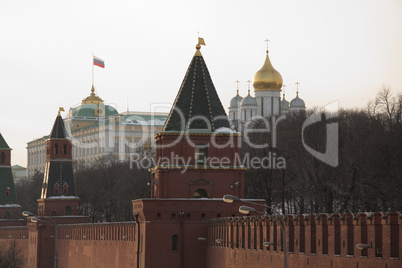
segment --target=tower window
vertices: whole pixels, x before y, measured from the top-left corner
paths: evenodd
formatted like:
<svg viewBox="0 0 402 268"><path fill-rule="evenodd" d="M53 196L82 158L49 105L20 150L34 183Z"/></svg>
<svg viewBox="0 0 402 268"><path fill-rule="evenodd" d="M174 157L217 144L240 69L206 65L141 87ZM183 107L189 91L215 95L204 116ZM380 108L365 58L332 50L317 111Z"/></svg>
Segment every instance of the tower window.
<svg viewBox="0 0 402 268"><path fill-rule="evenodd" d="M67 153L67 144L64 144L63 148L63 152L65 156Z"/></svg>
<svg viewBox="0 0 402 268"><path fill-rule="evenodd" d="M59 152L58 148L59 150L58 145L59 144L55 144L55 148L54 153L57 154L58 154L58 150Z"/></svg>
<svg viewBox="0 0 402 268"><path fill-rule="evenodd" d="M179 250L179 239L178 235L173 235L172 238L172 252L178 252Z"/></svg>
<svg viewBox="0 0 402 268"><path fill-rule="evenodd" d="M1 154L1 158L0 162L1 164L5 164L6 160L6 156L5 152L2 152Z"/></svg>
<svg viewBox="0 0 402 268"><path fill-rule="evenodd" d="M208 145L206 144L197 144L195 148L195 162L198 163L206 163L208 155Z"/></svg>
<svg viewBox="0 0 402 268"><path fill-rule="evenodd" d="M67 206L65 209L66 216L68 216L72 214L72 207L71 206Z"/></svg>
<svg viewBox="0 0 402 268"><path fill-rule="evenodd" d="M199 189L195 191L193 195L194 198L208 198L208 192L204 189Z"/></svg>
<svg viewBox="0 0 402 268"><path fill-rule="evenodd" d="M8 197L10 196L10 189L8 186L5 191L5 196Z"/></svg>

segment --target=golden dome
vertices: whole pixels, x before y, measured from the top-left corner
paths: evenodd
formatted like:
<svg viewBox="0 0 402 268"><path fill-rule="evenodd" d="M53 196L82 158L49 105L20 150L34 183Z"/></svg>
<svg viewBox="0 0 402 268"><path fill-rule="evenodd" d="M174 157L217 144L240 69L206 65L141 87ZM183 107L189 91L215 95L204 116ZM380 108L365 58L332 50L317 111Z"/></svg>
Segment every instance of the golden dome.
<svg viewBox="0 0 402 268"><path fill-rule="evenodd" d="M259 91L272 90L281 91L283 80L281 75L278 71L274 69L270 61L268 54L268 50L265 52L267 53L266 58L264 64L260 70L255 74L253 84L255 91Z"/></svg>
<svg viewBox="0 0 402 268"><path fill-rule="evenodd" d="M104 102L100 97L96 96L94 92L95 90L93 86L92 85L91 92L90 96L89 96L82 101L82 104L95 104L99 105L100 104L104 104Z"/></svg>

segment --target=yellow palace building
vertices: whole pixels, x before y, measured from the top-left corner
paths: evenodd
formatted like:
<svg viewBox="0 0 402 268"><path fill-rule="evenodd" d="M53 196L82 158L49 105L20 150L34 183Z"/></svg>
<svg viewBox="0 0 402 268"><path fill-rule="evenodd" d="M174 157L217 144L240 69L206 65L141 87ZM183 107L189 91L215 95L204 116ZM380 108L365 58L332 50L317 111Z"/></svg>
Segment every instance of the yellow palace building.
<svg viewBox="0 0 402 268"><path fill-rule="evenodd" d="M104 100L97 96L93 87L92 87L90 95L82 100L82 104L76 107L70 108L68 115L63 119L65 123L69 137L72 141L73 147L72 155L74 160L86 164L92 163L98 159L108 157L120 160L128 160L131 153L140 153L149 146L153 136L161 130L165 122L168 115L167 113L136 112L130 111L119 113L114 107L105 104ZM27 147L27 172L29 177L35 174L35 171L44 172L46 159L46 140L50 137L44 136L28 142Z"/></svg>

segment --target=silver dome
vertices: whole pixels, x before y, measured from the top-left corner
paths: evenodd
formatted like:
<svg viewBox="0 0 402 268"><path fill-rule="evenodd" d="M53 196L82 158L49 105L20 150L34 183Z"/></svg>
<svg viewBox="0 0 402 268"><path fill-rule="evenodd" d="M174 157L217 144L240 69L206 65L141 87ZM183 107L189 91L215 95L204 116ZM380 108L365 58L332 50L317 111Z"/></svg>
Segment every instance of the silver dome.
<svg viewBox="0 0 402 268"><path fill-rule="evenodd" d="M303 100L301 98L297 97L293 99L290 103L290 107L295 108L305 108L305 104Z"/></svg>
<svg viewBox="0 0 402 268"><path fill-rule="evenodd" d="M256 106L257 108L257 103L255 99L255 98L249 95L245 97L241 102L241 107L246 106Z"/></svg>
<svg viewBox="0 0 402 268"><path fill-rule="evenodd" d="M238 108L243 98L241 96L237 95L231 99L230 104L230 108Z"/></svg>

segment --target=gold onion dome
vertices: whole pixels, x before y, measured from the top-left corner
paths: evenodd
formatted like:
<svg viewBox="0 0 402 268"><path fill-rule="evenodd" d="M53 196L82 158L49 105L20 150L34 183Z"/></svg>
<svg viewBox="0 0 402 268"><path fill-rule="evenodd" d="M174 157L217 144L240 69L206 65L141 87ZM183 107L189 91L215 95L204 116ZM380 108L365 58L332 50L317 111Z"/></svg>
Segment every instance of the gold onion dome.
<svg viewBox="0 0 402 268"><path fill-rule="evenodd" d="M268 50L265 52L267 53L266 58L264 64L260 70L255 74L253 84L255 91L263 91L270 90L281 91L281 89L283 81L281 74L276 70L274 68L271 63L270 58L269 60Z"/></svg>

